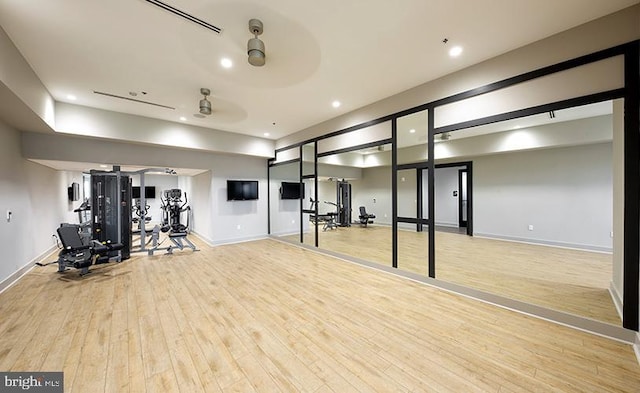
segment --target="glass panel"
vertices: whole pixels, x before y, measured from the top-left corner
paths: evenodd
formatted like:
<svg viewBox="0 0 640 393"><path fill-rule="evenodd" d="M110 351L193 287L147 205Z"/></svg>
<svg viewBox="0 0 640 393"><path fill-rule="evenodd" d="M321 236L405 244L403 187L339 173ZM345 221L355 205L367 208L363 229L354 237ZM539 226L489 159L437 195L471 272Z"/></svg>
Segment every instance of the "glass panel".
<svg viewBox="0 0 640 393"><path fill-rule="evenodd" d="M620 55L535 79L505 88L438 107L435 111L435 127L440 127L531 107L601 92L613 90L624 87L624 56Z"/></svg>
<svg viewBox="0 0 640 393"><path fill-rule="evenodd" d="M322 220L313 213L303 213L303 243L312 246L316 246L316 225L322 225ZM315 179L305 179L303 180L305 192L305 197L303 203L303 209L307 210L311 210L315 209L315 204L317 200L315 193Z"/></svg>
<svg viewBox="0 0 640 393"><path fill-rule="evenodd" d="M286 187L299 182L299 162L293 162L285 164L270 167L270 212L271 234L278 236L286 236L299 242L300 221L300 203L299 199L289 199L296 196L295 195L284 193Z"/></svg>
<svg viewBox="0 0 640 393"><path fill-rule="evenodd" d="M424 162L428 159L427 155L428 119L428 110L415 113L397 119L397 134L398 156L398 164L406 164L411 163Z"/></svg>
<svg viewBox="0 0 640 393"><path fill-rule="evenodd" d="M391 168L390 145L382 145L366 149L324 157L319 162L318 204L320 216L327 220L328 225L323 225L319 231L319 247L328 250L390 266L391 262L391 225L392 221L391 206Z"/></svg>
<svg viewBox="0 0 640 393"><path fill-rule="evenodd" d="M296 148L292 148L282 151L276 153L275 162L273 163L279 163L291 161L300 159L300 152L298 147L294 147Z"/></svg>
<svg viewBox="0 0 640 393"><path fill-rule="evenodd" d="M303 175L315 175L315 164L314 166L315 158L315 152L314 143L309 143L302 146L302 161L303 169L302 171Z"/></svg>
<svg viewBox="0 0 640 393"><path fill-rule="evenodd" d="M472 188L466 192L472 196L473 214L466 219L473 219L474 237L457 233L459 224L456 206L462 199L454 197L455 190L463 197L458 185L460 173L457 167L438 168L435 173L436 209L436 258L437 278L541 306L618 325L622 323L612 300L616 279L613 272L613 163L622 157L613 153L613 136L612 103L608 102L568 109L451 133L450 137L437 143L437 148L447 152L449 161L458 157L473 161Z"/></svg>
<svg viewBox="0 0 640 393"><path fill-rule="evenodd" d="M381 123L368 127L359 129L324 139L318 141L318 154L360 146L367 144L372 144L376 142L391 138L392 134L391 127L391 121L386 121L388 122Z"/></svg>
<svg viewBox="0 0 640 393"><path fill-rule="evenodd" d="M398 222L398 268L402 270L407 270L417 273L426 274L427 256L425 245L426 233L418 233L419 225L411 223ZM417 181L418 169L397 170L398 191L397 195L398 211L398 217L414 218L418 218Z"/></svg>

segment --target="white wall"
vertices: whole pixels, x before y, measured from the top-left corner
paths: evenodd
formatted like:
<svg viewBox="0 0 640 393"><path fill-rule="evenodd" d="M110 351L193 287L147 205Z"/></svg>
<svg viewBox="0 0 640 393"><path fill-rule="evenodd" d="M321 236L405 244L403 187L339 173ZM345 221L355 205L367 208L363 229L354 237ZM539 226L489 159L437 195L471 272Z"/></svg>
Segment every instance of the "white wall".
<svg viewBox="0 0 640 393"><path fill-rule="evenodd" d="M272 166L270 176L271 210L271 234L276 235L281 235L299 233L300 229L300 200L284 200L280 198L280 188L282 182L299 182L299 162L296 162L287 164L273 167ZM305 189L305 208L309 208L307 201L309 201L309 197L313 197L312 193L313 191L309 189Z"/></svg>
<svg viewBox="0 0 640 393"><path fill-rule="evenodd" d="M194 231L210 243L219 244L260 238L267 236L267 188L267 165L266 160L252 157L242 157L227 155L211 155L208 164L212 171L197 176L190 180L190 186L185 184L186 189L191 189L191 193L194 197L192 205L194 217ZM258 189L259 199L251 201L227 201L227 180L257 180L259 184Z"/></svg>
<svg viewBox="0 0 640 393"><path fill-rule="evenodd" d="M544 243L581 248L610 251L612 247L610 233L612 229L612 143L485 156L474 159L473 175L474 231L476 235ZM534 226L532 232L528 228L529 224Z"/></svg>
<svg viewBox="0 0 640 393"><path fill-rule="evenodd" d="M82 184L82 177L80 173L61 172L33 163L22 158L20 152L20 133L0 121L0 238L3 244L2 258L0 258L0 289L3 288L47 253L53 251L55 242L52 236L61 222L77 222L77 215L72 211L77 203L68 202L67 187L74 181ZM6 218L7 209L13 213L10 223Z"/></svg>

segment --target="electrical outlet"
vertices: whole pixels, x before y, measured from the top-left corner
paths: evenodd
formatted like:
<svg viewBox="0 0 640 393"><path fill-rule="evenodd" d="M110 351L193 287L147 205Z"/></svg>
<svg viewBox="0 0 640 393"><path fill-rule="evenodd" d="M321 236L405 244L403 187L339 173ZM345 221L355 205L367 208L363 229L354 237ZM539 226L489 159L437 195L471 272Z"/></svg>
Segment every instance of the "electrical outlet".
<svg viewBox="0 0 640 393"><path fill-rule="evenodd" d="M533 225L528 225L528 229L529 231L533 231L534 229Z"/></svg>
<svg viewBox="0 0 640 393"><path fill-rule="evenodd" d="M610 233L610 237L613 238L614 234L612 230Z"/></svg>
<svg viewBox="0 0 640 393"><path fill-rule="evenodd" d="M239 223L237 226L238 231L239 230L241 229L241 225Z"/></svg>
<svg viewBox="0 0 640 393"><path fill-rule="evenodd" d="M6 213L6 218L7 222L11 222L12 212L11 210L7 210Z"/></svg>

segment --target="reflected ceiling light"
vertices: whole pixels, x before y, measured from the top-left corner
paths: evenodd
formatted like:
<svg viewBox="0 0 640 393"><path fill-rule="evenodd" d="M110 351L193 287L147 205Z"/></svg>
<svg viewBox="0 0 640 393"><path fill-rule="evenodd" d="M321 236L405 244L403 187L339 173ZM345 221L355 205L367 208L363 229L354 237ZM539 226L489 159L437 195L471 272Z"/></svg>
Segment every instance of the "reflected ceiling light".
<svg viewBox="0 0 640 393"><path fill-rule="evenodd" d="M417 131L414 129L410 129L409 131L410 133L414 133Z"/></svg>
<svg viewBox="0 0 640 393"><path fill-rule="evenodd" d="M202 88L201 87L200 92L204 97L199 102L199 113L203 115L209 115L212 113L211 104L207 99L207 96L211 95L210 94L210 89L206 88Z"/></svg>
<svg viewBox="0 0 640 393"><path fill-rule="evenodd" d="M249 22L249 31L255 36L249 40L247 45L248 61L251 65L256 66L264 66L266 59L265 50L265 46L263 42L258 38L258 35L261 35L263 31L263 25L261 21L257 19L251 19Z"/></svg>
<svg viewBox="0 0 640 393"><path fill-rule="evenodd" d="M459 46L453 46L449 51L449 55L452 57L457 57L463 52L463 48Z"/></svg>
<svg viewBox="0 0 640 393"><path fill-rule="evenodd" d="M231 68L233 65L233 63L231 59L227 58L222 58L220 64L221 62L222 67L227 68Z"/></svg>
<svg viewBox="0 0 640 393"><path fill-rule="evenodd" d="M186 117L182 116L179 118L181 121L185 121L188 119Z"/></svg>
<svg viewBox="0 0 640 393"><path fill-rule="evenodd" d="M341 102L336 100L332 102L332 106L335 108L337 108L341 106Z"/></svg>
<svg viewBox="0 0 640 393"><path fill-rule="evenodd" d="M265 132L262 134L266 137L270 136L270 133L269 132Z"/></svg>
<svg viewBox="0 0 640 393"><path fill-rule="evenodd" d="M77 100L77 97L76 96L72 94L69 94L65 97L69 100L73 101Z"/></svg>

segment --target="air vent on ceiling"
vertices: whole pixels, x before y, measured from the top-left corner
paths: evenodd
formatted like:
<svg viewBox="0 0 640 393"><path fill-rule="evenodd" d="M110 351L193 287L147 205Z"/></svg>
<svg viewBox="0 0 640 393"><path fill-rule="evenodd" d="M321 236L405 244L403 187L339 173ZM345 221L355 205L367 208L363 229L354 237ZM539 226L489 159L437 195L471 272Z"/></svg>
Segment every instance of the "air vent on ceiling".
<svg viewBox="0 0 640 393"><path fill-rule="evenodd" d="M127 97L105 92L97 91L93 91L93 93L105 96L136 102L149 105L160 107L168 109L175 110L175 108L170 106L160 104L142 100L135 99L133 98Z"/></svg>
<svg viewBox="0 0 640 393"><path fill-rule="evenodd" d="M222 29L190 14L176 8L161 1L157 0L144 0L178 16L215 32L215 33L221 34Z"/></svg>

